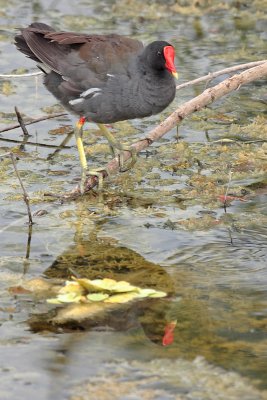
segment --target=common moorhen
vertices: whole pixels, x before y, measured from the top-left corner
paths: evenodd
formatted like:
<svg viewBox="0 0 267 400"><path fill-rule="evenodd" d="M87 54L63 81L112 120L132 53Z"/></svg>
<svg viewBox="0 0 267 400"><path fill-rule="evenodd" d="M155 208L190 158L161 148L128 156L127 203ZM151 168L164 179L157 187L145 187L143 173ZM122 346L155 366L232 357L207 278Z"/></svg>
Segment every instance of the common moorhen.
<svg viewBox="0 0 267 400"><path fill-rule="evenodd" d="M38 63L38 67L45 73L44 83L48 90L71 112L81 116L75 128L75 134L82 170L82 190L86 178L87 162L82 141L82 127L86 120L97 123L101 131L108 140L113 153L116 148L121 155L125 149L131 152L133 162L135 162L136 156L131 148L122 144L114 138L104 124L125 120L144 117L159 113L167 107L175 97L175 82L174 77L178 77L174 63L175 52L173 46L164 41L155 41L144 47L140 41L115 34L103 35L91 35L68 32L57 32L51 27L43 23L33 23L28 27L21 30L21 34L15 36L15 43L18 49L27 56ZM95 171L91 171L90 175L101 175Z"/></svg>

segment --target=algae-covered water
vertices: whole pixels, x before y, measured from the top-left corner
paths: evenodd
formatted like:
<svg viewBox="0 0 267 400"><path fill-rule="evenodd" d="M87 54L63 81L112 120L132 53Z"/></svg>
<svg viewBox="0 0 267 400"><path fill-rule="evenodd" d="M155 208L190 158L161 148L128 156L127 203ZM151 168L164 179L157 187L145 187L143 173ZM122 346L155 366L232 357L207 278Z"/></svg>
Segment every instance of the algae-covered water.
<svg viewBox="0 0 267 400"><path fill-rule="evenodd" d="M27 211L10 157L2 156L0 166L0 282L0 399L19 400L34 397L41 399L167 399L267 399L267 210L266 206L267 136L266 78L245 86L189 118L142 154L131 171L108 178L101 194L96 191L73 201L63 202L46 195L52 193L59 195L77 186L80 170L74 138L58 152L58 148L75 122L75 117L67 115L28 126L30 137L26 139L19 128L0 133L0 155L12 151L17 156L17 167L29 196L34 222L31 230L27 223ZM85 1L0 1L0 75L36 71L34 63L15 50L13 39L17 28L35 21L43 21L60 30L94 33L116 32L137 38L147 43L155 39L166 40L176 47L176 63L181 83L235 64L266 59L266 1L152 1L148 2L119 0ZM169 295L163 299L147 299L104 310L96 308L86 319L82 314L68 319L61 308L46 304L53 286L74 275L92 279L109 278L128 281L132 284L164 291ZM15 105L26 118L64 111L42 85L42 77L0 78L0 129L16 123ZM118 123L113 128L118 140L131 142L140 138L179 105L200 93L206 86L202 84L178 91L174 102L160 115L140 120ZM87 124L85 138L89 165L101 167L110 159L106 143L93 124ZM173 334L163 346L167 326L176 320ZM225 208L222 200L227 192L228 200Z"/></svg>

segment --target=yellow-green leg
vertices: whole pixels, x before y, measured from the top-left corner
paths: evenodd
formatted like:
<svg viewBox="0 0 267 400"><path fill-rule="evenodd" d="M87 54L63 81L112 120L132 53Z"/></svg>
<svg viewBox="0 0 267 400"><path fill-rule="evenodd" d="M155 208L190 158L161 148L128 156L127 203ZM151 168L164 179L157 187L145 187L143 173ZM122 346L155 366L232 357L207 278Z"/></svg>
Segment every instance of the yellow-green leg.
<svg viewBox="0 0 267 400"><path fill-rule="evenodd" d="M108 141L113 155L116 156L116 152L118 155L119 162L120 168L120 172L124 172L129 170L129 169L133 167L137 160L136 150L133 148L127 145L123 144L116 140L109 130L108 130L106 126L102 124L97 124L102 133ZM123 162L124 164L123 155L123 151L127 151L131 153L131 160L126 168L123 168Z"/></svg>
<svg viewBox="0 0 267 400"><path fill-rule="evenodd" d="M98 186L100 190L103 188L103 177L102 173L98 170L94 170L88 171L88 165L85 153L82 139L83 133L83 126L86 120L84 117L81 117L77 123L74 130L80 161L81 167L81 175L80 190L83 195L85 186L86 180L86 178L87 174L93 176L97 176L98 178Z"/></svg>

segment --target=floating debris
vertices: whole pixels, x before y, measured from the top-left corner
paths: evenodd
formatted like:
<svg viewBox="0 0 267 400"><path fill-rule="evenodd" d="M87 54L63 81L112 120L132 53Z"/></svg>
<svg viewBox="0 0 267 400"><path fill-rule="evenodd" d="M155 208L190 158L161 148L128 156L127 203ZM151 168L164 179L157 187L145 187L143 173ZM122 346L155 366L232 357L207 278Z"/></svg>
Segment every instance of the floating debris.
<svg viewBox="0 0 267 400"><path fill-rule="evenodd" d="M51 304L78 303L105 302L103 303L126 303L136 299L153 298L159 298L167 296L167 293L148 288L142 288L132 285L128 282L124 281L118 281L108 278L91 280L84 278L78 278L72 277L72 281L66 281L64 286L60 289L56 298L47 299L47 302Z"/></svg>

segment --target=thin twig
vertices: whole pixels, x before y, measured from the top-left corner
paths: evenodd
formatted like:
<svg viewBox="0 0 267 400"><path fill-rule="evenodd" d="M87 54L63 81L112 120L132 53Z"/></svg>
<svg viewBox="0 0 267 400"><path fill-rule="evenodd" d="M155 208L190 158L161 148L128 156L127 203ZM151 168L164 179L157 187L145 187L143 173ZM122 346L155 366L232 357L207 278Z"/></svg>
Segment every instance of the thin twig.
<svg viewBox="0 0 267 400"><path fill-rule="evenodd" d="M32 233L32 224L29 224L28 236L27 241L26 250L25 259L28 260L30 256L31 245Z"/></svg>
<svg viewBox="0 0 267 400"><path fill-rule="evenodd" d="M29 201L29 197L24 187L23 183L16 165L16 160L14 155L11 151L9 154L13 164L14 168L16 174L23 192L23 198L27 208L28 215L29 225L33 225L32 215L31 213Z"/></svg>
<svg viewBox="0 0 267 400"><path fill-rule="evenodd" d="M229 176L228 182L224 196L224 200L223 204L225 213L227 213L227 198L230 186L232 179L232 169L231 171L230 169L228 177Z"/></svg>
<svg viewBox="0 0 267 400"><path fill-rule="evenodd" d="M262 60L260 61L252 62L238 65L226 68L222 70L220 70L216 72L210 73L206 75L201 77L184 83L180 85L176 86L176 90L180 90L180 89L200 83L204 81L210 81L215 78L219 76L227 74L238 71L239 70L252 68L265 63L267 62L267 60Z"/></svg>
<svg viewBox="0 0 267 400"><path fill-rule="evenodd" d="M29 73L21 74L0 74L0 78L6 79L11 78L20 78L36 76L43 75L43 72L42 71L38 71L38 72Z"/></svg>
<svg viewBox="0 0 267 400"><path fill-rule="evenodd" d="M21 114L16 106L15 107L15 112L20 126L23 132L24 136L30 136L28 132L22 117Z"/></svg>
<svg viewBox="0 0 267 400"><path fill-rule="evenodd" d="M53 153L49 154L47 158L47 160L50 160L54 158L56 154L58 154L61 150L66 148L70 148L70 146L66 146L67 143L69 142L73 135L74 131L69 131L66 136Z"/></svg>
<svg viewBox="0 0 267 400"><path fill-rule="evenodd" d="M18 144L25 145L25 144L38 147L42 147L54 149L70 149L74 146L68 146L66 145L62 146L62 144L58 145L54 145L45 143L40 143L27 141L27 142L13 139L3 138L0 137L0 141L2 141L10 143L14 143ZM68 133L70 134L74 133L72 132ZM0 157L2 156L1 154Z"/></svg>
<svg viewBox="0 0 267 400"><path fill-rule="evenodd" d="M25 122L25 125L29 125L33 124L50 119L68 115L69 114L65 112L63 113L57 113L45 116L35 118L28 122ZM15 124L6 127L0 130L0 133L12 130L17 128L20 127L20 124Z"/></svg>

